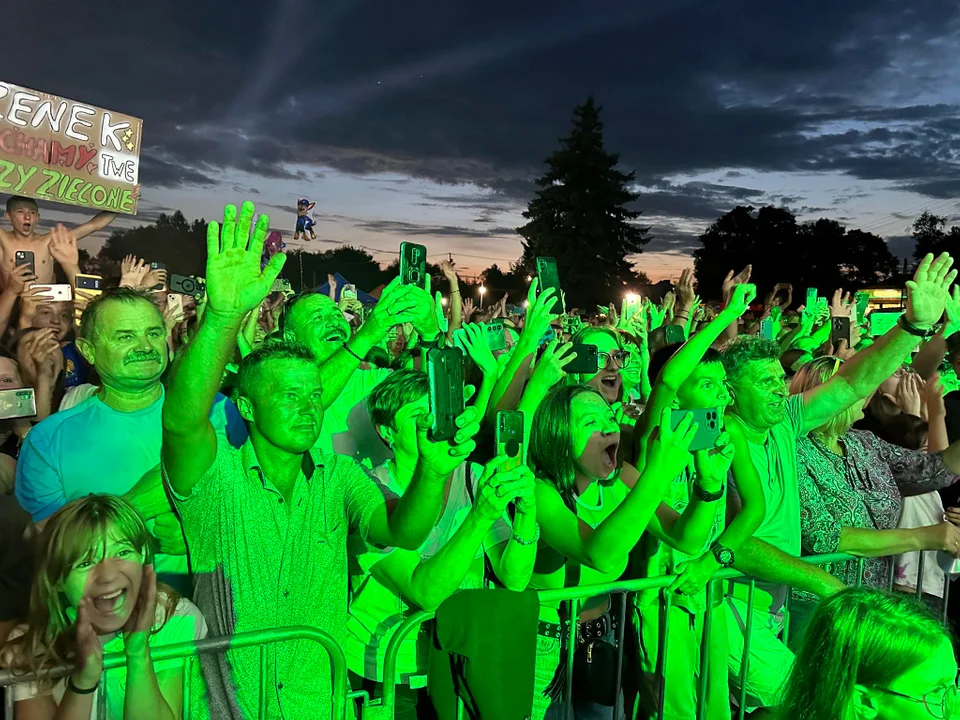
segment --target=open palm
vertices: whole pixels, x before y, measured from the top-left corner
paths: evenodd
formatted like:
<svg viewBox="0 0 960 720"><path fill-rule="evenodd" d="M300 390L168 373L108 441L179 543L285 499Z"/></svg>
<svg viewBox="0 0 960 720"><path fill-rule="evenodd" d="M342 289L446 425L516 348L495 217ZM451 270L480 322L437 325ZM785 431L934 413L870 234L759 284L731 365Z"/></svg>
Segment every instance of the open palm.
<svg viewBox="0 0 960 720"><path fill-rule="evenodd" d="M939 321L943 313L949 288L958 273L952 269L953 259L945 253L934 259L930 253L922 260L916 271L913 280L906 283L908 294L906 317L912 324L923 326L930 326Z"/></svg>
<svg viewBox="0 0 960 720"><path fill-rule="evenodd" d="M261 269L261 256L269 225L269 216L263 215L259 216L251 238L250 230L255 210L253 203L246 201L241 208L238 220L236 206L230 205L225 206L222 228L217 222L209 222L207 232L207 251L206 291L209 310L225 314L242 316L260 305L269 292L285 262L286 256L280 253L273 255L265 268Z"/></svg>

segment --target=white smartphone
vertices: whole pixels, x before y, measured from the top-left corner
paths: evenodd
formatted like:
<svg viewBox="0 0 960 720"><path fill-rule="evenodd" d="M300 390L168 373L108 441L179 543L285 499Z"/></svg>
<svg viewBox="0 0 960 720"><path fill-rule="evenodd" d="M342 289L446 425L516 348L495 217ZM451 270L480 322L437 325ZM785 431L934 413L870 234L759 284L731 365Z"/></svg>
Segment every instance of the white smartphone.
<svg viewBox="0 0 960 720"><path fill-rule="evenodd" d="M67 302L73 299L72 287L68 284L53 284L45 286L39 283L31 285L31 288L37 286L46 287L49 289L35 297L50 302Z"/></svg>
<svg viewBox="0 0 960 720"><path fill-rule="evenodd" d="M173 312L174 317L182 317L184 313L183 300L183 295L179 293L167 293L167 308Z"/></svg>
<svg viewBox="0 0 960 720"><path fill-rule="evenodd" d="M345 284L342 289L341 296L344 298L355 300L357 299L357 293L356 286L352 284Z"/></svg>

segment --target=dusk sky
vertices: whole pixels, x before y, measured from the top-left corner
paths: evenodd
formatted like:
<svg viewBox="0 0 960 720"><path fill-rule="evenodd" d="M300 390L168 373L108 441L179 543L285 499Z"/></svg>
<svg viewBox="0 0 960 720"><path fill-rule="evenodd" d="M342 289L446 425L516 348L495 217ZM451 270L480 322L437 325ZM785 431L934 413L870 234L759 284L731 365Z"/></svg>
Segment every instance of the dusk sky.
<svg viewBox="0 0 960 720"><path fill-rule="evenodd" d="M117 225L140 223L179 207L188 218L218 218L225 203L252 199L291 240L298 196L315 200L318 240L307 245L322 251L342 242L364 247L388 263L402 239L426 243L434 260L451 252L467 274L516 260L521 250L517 228L545 158L569 130L571 109L592 93L603 108L607 148L621 155L622 170L635 170L644 218L654 238L636 264L654 280L680 274L706 225L738 204L786 206L805 220L828 217L887 237L895 254L909 253L908 226L924 208L957 219L960 184L960 2L931 0L910 4L888 0L786 2L678 0L404 2L272 0L130 2L5 0L0 79L143 118L141 214ZM90 213L44 207L43 222L77 222ZM94 251L102 238L84 242Z"/></svg>

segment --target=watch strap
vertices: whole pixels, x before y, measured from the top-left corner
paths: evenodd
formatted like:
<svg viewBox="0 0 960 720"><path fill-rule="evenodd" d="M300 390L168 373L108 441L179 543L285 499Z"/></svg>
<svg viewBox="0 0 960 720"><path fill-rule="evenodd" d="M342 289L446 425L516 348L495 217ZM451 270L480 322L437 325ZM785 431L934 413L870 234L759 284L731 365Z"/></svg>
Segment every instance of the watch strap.
<svg viewBox="0 0 960 720"><path fill-rule="evenodd" d="M937 334L939 327L937 324L928 329L923 329L913 324L908 320L907 320L905 315L901 315L898 321L898 324L901 329L913 336L925 339L932 337Z"/></svg>

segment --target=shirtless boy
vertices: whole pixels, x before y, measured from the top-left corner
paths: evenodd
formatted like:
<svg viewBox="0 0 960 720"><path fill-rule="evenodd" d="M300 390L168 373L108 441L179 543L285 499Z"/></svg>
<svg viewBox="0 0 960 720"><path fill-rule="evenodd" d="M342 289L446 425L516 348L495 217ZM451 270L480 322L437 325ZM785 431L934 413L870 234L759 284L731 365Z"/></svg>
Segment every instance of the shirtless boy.
<svg viewBox="0 0 960 720"><path fill-rule="evenodd" d="M54 258L50 251L50 235L37 232L40 217L37 202L30 198L15 196L8 199L4 216L12 225L12 230L0 229L0 266L6 274L12 272L15 267L15 253L19 250L32 252L34 256L34 266L37 284L48 285L54 283ZM79 240L107 226L117 217L116 213L103 211L88 221L71 230L74 239ZM78 269L63 267L71 282ZM133 195L134 199L139 198L140 190L139 185L134 188Z"/></svg>

